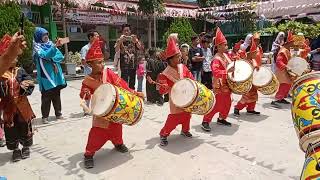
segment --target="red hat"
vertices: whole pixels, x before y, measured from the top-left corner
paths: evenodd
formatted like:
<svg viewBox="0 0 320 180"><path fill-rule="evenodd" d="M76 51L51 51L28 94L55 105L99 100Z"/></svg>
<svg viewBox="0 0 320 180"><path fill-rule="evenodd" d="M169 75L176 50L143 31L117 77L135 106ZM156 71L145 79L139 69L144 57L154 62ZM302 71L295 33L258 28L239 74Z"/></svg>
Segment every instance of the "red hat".
<svg viewBox="0 0 320 180"><path fill-rule="evenodd" d="M180 53L180 49L178 48L174 39L169 39L169 40L166 51L166 58L168 58L172 57L177 54Z"/></svg>
<svg viewBox="0 0 320 180"><path fill-rule="evenodd" d="M91 61L100 60L104 59L104 57L102 53L101 46L99 40L95 40L92 44L86 55L86 60L87 62Z"/></svg>
<svg viewBox="0 0 320 180"><path fill-rule="evenodd" d="M227 43L227 41L225 37L221 31L219 27L218 27L216 31L215 42L215 46L222 44Z"/></svg>
<svg viewBox="0 0 320 180"><path fill-rule="evenodd" d="M289 30L288 33L287 39L287 43L289 43L294 41L293 34L291 30Z"/></svg>
<svg viewBox="0 0 320 180"><path fill-rule="evenodd" d="M6 51L10 44L11 38L12 37L7 34L5 34L5 36L1 39L0 44L0 55L1 55Z"/></svg>
<svg viewBox="0 0 320 180"><path fill-rule="evenodd" d="M238 50L237 49L239 50L242 43L243 45L244 41L245 40L241 40L234 45L234 49Z"/></svg>
<svg viewBox="0 0 320 180"><path fill-rule="evenodd" d="M253 53L257 51L257 46L254 40L254 37L252 37L250 51L250 53Z"/></svg>

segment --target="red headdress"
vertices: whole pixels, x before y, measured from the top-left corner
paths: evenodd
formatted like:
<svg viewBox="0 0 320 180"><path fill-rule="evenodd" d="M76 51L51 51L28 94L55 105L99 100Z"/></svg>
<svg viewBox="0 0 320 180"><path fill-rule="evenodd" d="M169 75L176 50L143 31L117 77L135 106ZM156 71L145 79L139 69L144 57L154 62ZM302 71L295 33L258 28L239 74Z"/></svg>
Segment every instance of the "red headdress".
<svg viewBox="0 0 320 180"><path fill-rule="evenodd" d="M293 42L294 41L293 34L291 30L288 31L287 39L287 43Z"/></svg>
<svg viewBox="0 0 320 180"><path fill-rule="evenodd" d="M167 45L166 54L166 58L168 58L172 57L177 54L181 52L180 51L179 46L178 48L174 39L169 39L169 41Z"/></svg>
<svg viewBox="0 0 320 180"><path fill-rule="evenodd" d="M92 61L105 59L104 58L101 48L101 45L99 41L100 40L95 40L91 45L90 49L88 51L86 56L86 60L87 62Z"/></svg>
<svg viewBox="0 0 320 180"><path fill-rule="evenodd" d="M215 42L215 46L222 44L227 43L227 41L225 37L221 31L219 27L218 27L216 31Z"/></svg>

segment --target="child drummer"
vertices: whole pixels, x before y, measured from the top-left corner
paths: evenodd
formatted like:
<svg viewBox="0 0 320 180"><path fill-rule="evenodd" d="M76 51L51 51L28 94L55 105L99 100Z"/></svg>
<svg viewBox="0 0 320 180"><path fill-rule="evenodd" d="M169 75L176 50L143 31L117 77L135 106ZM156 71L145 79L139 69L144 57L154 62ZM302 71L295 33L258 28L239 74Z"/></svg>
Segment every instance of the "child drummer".
<svg viewBox="0 0 320 180"><path fill-rule="evenodd" d="M217 49L217 52L213 59L211 65L213 77L213 89L215 94L216 102L214 107L211 112L204 116L202 124L202 129L207 132L211 131L210 123L214 115L219 112L219 117L217 121L218 124L227 126L231 126L230 122L226 121L226 119L230 110L231 104L231 91L228 86L227 81L227 70L226 68L232 61L226 54L228 48L227 41L225 37L219 28L217 28L215 40L215 45ZM235 69L230 67L229 71L233 71Z"/></svg>
<svg viewBox="0 0 320 180"><path fill-rule="evenodd" d="M247 114L252 115L260 115L260 112L255 111L256 101L257 103L258 97L258 93L256 87L252 86L251 90L246 94L242 96L242 97L235 107L234 110L234 115L236 116L240 116L240 110L241 110L246 107L247 111ZM256 60L257 54L257 46L255 42L252 37L250 51L246 56L248 61L255 69L259 70L259 64Z"/></svg>
<svg viewBox="0 0 320 180"><path fill-rule="evenodd" d="M182 72L181 76L184 78L194 79L191 73L186 66L180 63L181 57L181 53L174 40L169 38L166 51L166 58L168 62L167 68L158 76L159 90L160 94L165 94L169 93L170 97L170 91L175 82L179 80L180 76L178 68L178 64L180 64L182 68ZM168 143L167 138L170 134L176 127L177 125L181 124L182 128L181 135L191 138L193 135L189 132L190 128L190 124L191 114L175 106L170 99L169 101L170 105L170 113L167 118L166 122L164 126L160 132L160 136L161 146L166 146Z"/></svg>
<svg viewBox="0 0 320 180"><path fill-rule="evenodd" d="M31 157L30 156L30 151L29 147L33 144L33 135L31 122L35 117L35 116L27 97L32 94L34 88L34 84L31 77L21 68L16 67L17 59L11 65L9 69L0 77L0 81L2 88L7 89L7 91L1 91L0 110L3 116L3 122L0 122L0 124L4 123L4 128L6 143L6 145L9 150L13 150L12 159L13 163L14 162ZM20 151L19 147L20 143L23 147Z"/></svg>
<svg viewBox="0 0 320 180"><path fill-rule="evenodd" d="M99 41L96 40L91 46L86 56L86 62L92 69L92 73L85 77L84 81L83 79L80 95L82 99L86 100L90 99L94 92L103 82L107 82L119 87L123 88L143 98L143 94L136 92L128 87L127 83L123 80L111 70L107 68L104 70L103 61L104 57L101 50L100 46ZM128 152L128 148L123 144L122 133L122 124L110 122L103 118L93 116L93 121L91 130L90 130L87 144L86 149L84 156L84 160L85 168L89 169L94 167L94 162L93 157L96 151L98 151L106 142L110 140L114 145L117 151L123 153Z"/></svg>

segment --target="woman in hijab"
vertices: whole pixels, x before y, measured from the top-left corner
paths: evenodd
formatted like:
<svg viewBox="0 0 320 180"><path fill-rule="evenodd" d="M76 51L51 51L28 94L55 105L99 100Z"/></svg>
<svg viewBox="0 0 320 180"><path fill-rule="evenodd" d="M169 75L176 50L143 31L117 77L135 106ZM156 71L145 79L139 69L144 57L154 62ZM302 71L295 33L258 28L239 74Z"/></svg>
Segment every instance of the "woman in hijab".
<svg viewBox="0 0 320 180"><path fill-rule="evenodd" d="M284 43L285 37L285 33L283 32L279 32L274 42L273 42L271 51L273 52L273 58L274 56L272 63L272 69L274 73L275 71L275 60L277 56L278 52L280 48L280 45L281 47Z"/></svg>
<svg viewBox="0 0 320 180"><path fill-rule="evenodd" d="M247 48L251 45L251 41L253 36L254 35L250 33L250 34L247 35L243 44L240 45L240 49L239 52L241 59L245 59L247 58L246 56Z"/></svg>
<svg viewBox="0 0 320 180"><path fill-rule="evenodd" d="M61 111L61 104L60 91L67 86L65 79L62 72L61 63L64 59L63 55L57 47L62 45L60 39L54 44L53 42L49 40L49 35L48 31L43 28L37 27L35 31L34 37L33 48L33 59L36 65L37 69L37 78L42 96L41 99L41 107L42 117L43 123L48 123L48 118L50 111L51 101L55 110L55 114L57 119L63 119Z"/></svg>

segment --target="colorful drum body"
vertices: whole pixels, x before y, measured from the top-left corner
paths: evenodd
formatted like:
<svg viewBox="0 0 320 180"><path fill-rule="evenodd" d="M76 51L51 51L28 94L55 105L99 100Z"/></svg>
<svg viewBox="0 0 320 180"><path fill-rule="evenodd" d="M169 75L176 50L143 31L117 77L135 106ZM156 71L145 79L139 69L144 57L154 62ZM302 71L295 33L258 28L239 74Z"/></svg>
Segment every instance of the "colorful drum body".
<svg viewBox="0 0 320 180"><path fill-rule="evenodd" d="M204 85L196 81L187 78L178 81L175 83L171 90L170 97L173 103L176 106L183 109L187 112L189 112L193 114L204 115L210 112L213 107L214 107L215 103L215 97L212 91L210 90Z"/></svg>
<svg viewBox="0 0 320 180"><path fill-rule="evenodd" d="M300 180L316 180L320 179L320 163L319 165L320 159L320 146L319 142L316 143L309 146L307 151L306 154L305 162L303 168L301 175Z"/></svg>
<svg viewBox="0 0 320 180"><path fill-rule="evenodd" d="M125 124L131 126L137 123L141 118L143 114L143 100L139 97L132 93L126 90L108 83L100 85L94 93L91 102L91 106L93 115L100 117L104 117L106 120L111 121L116 123Z"/></svg>
<svg viewBox="0 0 320 180"><path fill-rule="evenodd" d="M300 148L305 152L309 144L320 138L320 72L313 72L315 73L310 73L302 76L295 81L291 89L292 93L292 105L291 109L292 117L296 132L298 137L300 141Z"/></svg>
<svg viewBox="0 0 320 180"><path fill-rule="evenodd" d="M279 83L276 77L275 76L268 68L264 67L260 67L258 72L256 69L253 72L253 80L252 82L255 87L257 87L257 90L261 93L265 95L271 95L275 93L278 89L279 87Z"/></svg>
<svg viewBox="0 0 320 180"><path fill-rule="evenodd" d="M253 72L253 68L251 65L251 64L244 60L235 60L237 61L231 63L227 66L227 70L228 70L234 66L235 69L234 72L228 72L228 76L227 80L229 87L232 91L232 92L236 94L243 95L249 92L252 86L252 82L253 78L252 76Z"/></svg>

